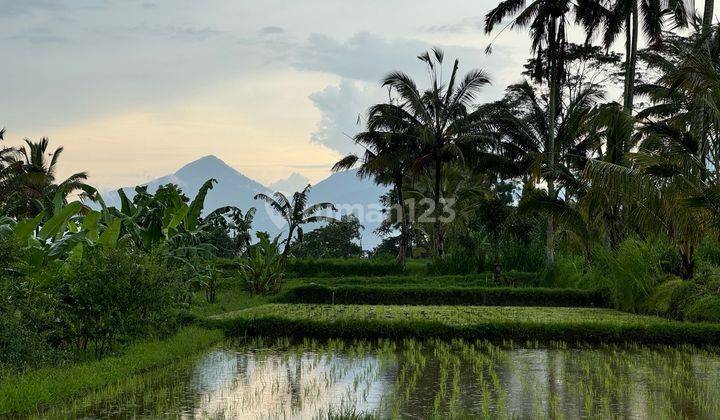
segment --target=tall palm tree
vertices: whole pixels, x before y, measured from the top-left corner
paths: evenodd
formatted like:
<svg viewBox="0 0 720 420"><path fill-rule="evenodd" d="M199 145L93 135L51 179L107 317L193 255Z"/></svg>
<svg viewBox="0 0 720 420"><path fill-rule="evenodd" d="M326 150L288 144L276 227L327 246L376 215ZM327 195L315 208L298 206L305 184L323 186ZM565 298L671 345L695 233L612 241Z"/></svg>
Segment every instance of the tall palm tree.
<svg viewBox="0 0 720 420"><path fill-rule="evenodd" d="M626 112L632 113L634 105L636 70L638 58L638 44L641 21L644 34L652 45L657 46L663 41L663 28L667 15L672 15L675 27L686 27L688 23L688 12L686 8L685 0L671 0L664 2L649 0L579 0L577 10L577 21L583 24L589 38L602 31L603 43L606 48L610 48L621 33L625 32L625 70L623 96L623 107Z"/></svg>
<svg viewBox="0 0 720 420"><path fill-rule="evenodd" d="M407 114L400 107L389 104L378 104L371 107L368 114L367 131L357 134L354 138L355 142L366 149L361 158L355 154L351 154L338 161L333 167L333 171L345 170L358 166L357 174L361 178L372 177L378 185L392 185L397 202L393 203L395 210L395 219L393 225L400 224L401 228L400 247L397 257L398 264L404 264L408 247L409 230L407 216L405 212L404 181L412 167L419 145L416 133L407 132L414 127L403 122Z"/></svg>
<svg viewBox="0 0 720 420"><path fill-rule="evenodd" d="M285 195L280 192L276 192L271 196L261 193L257 194L254 198L265 202L277 213L284 219L288 226L288 232L285 242L285 246L280 261L281 267L284 268L292 243L293 238L296 232L299 240L302 240L302 225L312 223L335 220L335 218L318 214L320 211L327 210L337 211L333 204L326 202L319 203L307 206L308 196L311 186L309 183L302 191L295 192L290 201Z"/></svg>
<svg viewBox="0 0 720 420"><path fill-rule="evenodd" d="M549 142L551 128L547 118L550 100L543 97L536 86L526 81L509 87L503 100L481 106L477 112L484 116L480 121L481 130L491 136L495 136L495 152L499 159L492 164L502 169L505 177L517 178L524 183L544 181L547 186L546 199L552 202L556 201L561 188L566 201L571 200L572 196L582 195L585 187L579 177L588 155L599 148L590 123L596 111L595 105L604 95L592 84L583 88L558 110L557 117L552 125L555 129L555 141ZM551 263L554 258L554 238L556 226L555 213L548 211L548 227L546 231L546 260Z"/></svg>
<svg viewBox="0 0 720 420"><path fill-rule="evenodd" d="M549 86L549 102L547 119L547 165L550 173L554 173L556 150L555 144L556 134L556 116L565 68L565 54L567 42L566 33L568 22L568 16L571 11L572 5L571 0L536 0L526 6L526 0L504 0L495 8L488 13L485 18L485 32L488 34L494 31L495 26L510 16L515 16L509 25L514 28L529 28L532 44L532 50L538 58L547 58L547 68L537 68L536 77L546 79ZM554 260L553 243L554 230L552 217L549 217L547 228L547 242L546 257L548 264ZM547 179L549 197L556 198L555 180L552 176ZM546 60L536 60L541 65Z"/></svg>
<svg viewBox="0 0 720 420"><path fill-rule="evenodd" d="M433 196L435 225L434 240L434 250L437 255L443 255L443 240L441 234L441 215L444 210L441 187L443 166L448 162L455 160L462 156L462 146L474 137L466 132L467 121L471 118L468 109L481 89L490 83L489 77L484 71L477 69L469 71L461 81L458 76L459 60L455 60L447 83L443 78L443 68L444 53L437 47L430 52L426 52L418 57L427 67L430 78L430 87L423 91L419 90L415 81L403 72L391 72L382 82L382 87L388 87L396 96L394 103L385 105L388 109L387 114L392 115L395 120L392 124L397 132L414 137L420 147L413 166L418 170L429 168L433 174L434 184Z"/></svg>

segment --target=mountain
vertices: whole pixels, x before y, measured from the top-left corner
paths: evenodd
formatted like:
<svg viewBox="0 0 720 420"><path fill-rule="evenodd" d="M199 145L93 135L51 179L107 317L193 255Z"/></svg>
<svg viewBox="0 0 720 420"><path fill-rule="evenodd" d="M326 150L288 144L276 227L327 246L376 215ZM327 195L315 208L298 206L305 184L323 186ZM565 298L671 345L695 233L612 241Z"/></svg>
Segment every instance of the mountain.
<svg viewBox="0 0 720 420"><path fill-rule="evenodd" d="M294 171L287 179L279 180L267 186L274 191L279 191L289 196L298 191L300 191L306 187L309 183L309 179L302 175Z"/></svg>
<svg viewBox="0 0 720 420"><path fill-rule="evenodd" d="M265 231L275 235L285 228L283 221L261 202L253 199L257 193L271 194L281 188L276 188L278 183L272 184L273 188L269 188L244 175L215 156L209 155L187 164L174 173L146 183L150 192L154 192L159 186L171 183L178 185L188 197L193 198L206 180L214 177L218 182L206 197L204 215L221 206L233 205L245 211L254 206L257 210L253 225L254 230ZM364 249L371 249L379 243L380 239L371 232L379 225L382 216L378 216L379 197L387 190L376 185L371 181L358 179L356 169L333 174L313 187L310 194L309 203L328 201L335 204L341 214L353 213L359 217L364 227L362 245ZM107 206L120 207L119 197L116 191L103 193ZM301 188L307 184L307 179L299 174L293 174L287 179L282 181L287 188L303 179ZM133 187L122 188L131 199L135 193ZM306 232L320 225L306 227Z"/></svg>

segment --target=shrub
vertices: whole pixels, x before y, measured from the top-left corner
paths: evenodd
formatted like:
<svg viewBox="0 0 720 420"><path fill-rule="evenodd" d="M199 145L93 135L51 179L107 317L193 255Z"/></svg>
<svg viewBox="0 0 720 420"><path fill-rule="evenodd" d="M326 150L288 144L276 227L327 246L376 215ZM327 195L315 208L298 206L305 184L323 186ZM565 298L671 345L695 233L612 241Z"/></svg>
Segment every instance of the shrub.
<svg viewBox="0 0 720 420"><path fill-rule="evenodd" d="M397 275L405 273L405 268L401 265L397 264L393 259L368 259L352 258L350 259L292 259L287 261L286 268L287 277L299 278L306 277L324 277L347 276L376 276Z"/></svg>
<svg viewBox="0 0 720 420"><path fill-rule="evenodd" d="M588 274L589 278L585 280L599 288L607 288L616 308L632 312L638 310L641 303L645 301L659 281L661 270L661 257L663 249L662 244L632 238L624 240L615 250L600 247L593 249L592 262Z"/></svg>
<svg viewBox="0 0 720 420"><path fill-rule="evenodd" d="M720 322L720 295L713 296L705 296L695 301L684 310L684 316L686 320L697 321Z"/></svg>
<svg viewBox="0 0 720 420"><path fill-rule="evenodd" d="M61 325L55 322L58 306L58 300L56 294L45 286L44 273L38 273L28 276L21 274L13 269L20 252L19 247L6 236L1 236L0 241L0 311L0 372L5 373L24 370L57 360L62 356L62 352L50 344L62 335ZM54 277L58 274L53 271L47 275Z"/></svg>
<svg viewBox="0 0 720 420"><path fill-rule="evenodd" d="M283 273L281 260L281 256L278 245L278 237L273 241L269 241L269 237L266 233L259 232L257 235L260 241L251 247L249 258L241 262L238 274L240 280L251 294L269 294L276 293L281 289L283 278Z"/></svg>
<svg viewBox="0 0 720 420"><path fill-rule="evenodd" d="M434 257L428 267L429 274L437 275L438 274L467 274L480 273L491 269L492 265L488 260L487 256L482 248L478 248L474 251L460 246L453 246L443 257Z"/></svg>
<svg viewBox="0 0 720 420"><path fill-rule="evenodd" d="M553 306L576 307L608 307L607 297L599 292L571 289L521 288L454 287L410 286L342 286L334 287L312 284L290 289L277 298L276 302L291 303L337 304L392 305L464 305L503 306Z"/></svg>
<svg viewBox="0 0 720 420"><path fill-rule="evenodd" d="M557 256L554 262L544 267L539 274L539 285L546 287L551 287L572 288L579 287L583 282L583 275L584 261L582 256L578 255L566 255L562 254Z"/></svg>
<svg viewBox="0 0 720 420"><path fill-rule="evenodd" d="M138 337L156 335L161 336L173 331L178 326L176 316L180 301L184 295L183 285L175 272L169 269L160 257L130 250L116 249L88 248L81 261L71 264L65 276L65 281L57 286L64 287L61 321L66 323L82 348L93 345L96 354L99 358L116 344Z"/></svg>
<svg viewBox="0 0 720 420"><path fill-rule="evenodd" d="M645 302L643 302L640 308L642 312L657 315L674 317L678 316L676 308L678 296L691 284L674 276L666 276L666 280L656 287Z"/></svg>

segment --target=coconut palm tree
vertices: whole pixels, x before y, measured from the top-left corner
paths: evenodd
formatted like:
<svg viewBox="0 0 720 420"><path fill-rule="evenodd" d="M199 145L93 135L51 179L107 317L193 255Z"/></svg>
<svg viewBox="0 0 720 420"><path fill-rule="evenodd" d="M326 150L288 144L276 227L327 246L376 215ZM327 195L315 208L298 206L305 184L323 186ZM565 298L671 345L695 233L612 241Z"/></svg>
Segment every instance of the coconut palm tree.
<svg viewBox="0 0 720 420"><path fill-rule="evenodd" d="M531 37L533 53L539 58L546 58L546 60L536 60L540 67L536 69L535 76L538 80L546 78L549 88L549 104L546 117L547 125L547 165L550 173L554 173L555 159L556 117L560 99L561 86L563 82L565 67L565 54L567 42L566 32L569 21L568 17L574 4L569 0L540 0L534 1L527 5L525 0L506 0L501 2L485 16L485 31L488 35L493 32L496 26L509 17L515 16L508 25L513 28L529 28ZM546 252L546 260L551 263L554 259L552 242L554 228L552 216L548 220L547 230L548 244ZM548 192L550 197L556 197L554 177L548 177Z"/></svg>
<svg viewBox="0 0 720 420"><path fill-rule="evenodd" d="M623 107L626 112L632 112L634 105L636 70L639 53L638 48L639 33L641 24L645 36L653 46L658 46L663 40L663 28L667 15L672 15L675 27L686 27L688 23L688 13L684 0L670 0L666 2L647 0L579 0L577 10L577 21L584 26L589 38L602 31L603 43L606 48L610 48L620 34L625 33L625 70L623 96ZM707 1L712 4L712 0Z"/></svg>
<svg viewBox="0 0 720 420"><path fill-rule="evenodd" d="M95 189L85 183L88 176L86 172L76 173L57 183L56 176L58 163L64 149L60 147L51 152L48 150L49 144L48 138L42 138L39 142L34 142L28 139L25 140L26 145L17 150L19 168L12 181L15 191L11 200L17 203L16 216L21 217L33 217L45 209L47 217L52 216L55 205L54 200L59 197L66 203L69 195L76 193L88 192L93 199L96 193Z"/></svg>
<svg viewBox="0 0 720 420"><path fill-rule="evenodd" d="M311 188L310 183L301 191L295 192L290 201L282 192L276 192L271 196L261 193L254 196L255 200L262 200L284 219L288 226L288 233L285 241L285 245L280 262L282 268L284 268L292 243L293 238L296 232L299 240L302 240L303 233L302 226L309 223L314 223L326 221L337 220L333 217L317 214L324 210L328 210L337 211L333 204L326 202L319 203L307 206L308 194Z"/></svg>
<svg viewBox="0 0 720 420"><path fill-rule="evenodd" d="M419 146L417 155L413 164L415 171L430 168L433 174L434 184L433 192L435 225L434 240L434 250L437 255L443 255L443 240L441 234L441 214L445 212L441 188L443 167L446 163L459 159L462 155L462 147L475 137L466 132L467 123L471 116L468 109L481 89L490 83L489 77L484 71L477 69L469 71L461 81L458 74L459 60L454 61L449 78L445 82L442 71L444 54L439 48L435 48L430 52L423 53L418 57L427 67L430 78L430 86L421 92L414 80L404 73L398 71L390 73L382 82L382 86L390 89L391 94L397 95L391 103L384 105L387 109L384 114L390 116L394 121L385 123L397 133L413 137Z"/></svg>
<svg viewBox="0 0 720 420"><path fill-rule="evenodd" d="M396 259L399 264L404 264L408 247L408 239L409 233L407 216L405 211L404 182L411 169L419 147L418 137L416 133L409 132L414 126L406 124L404 120L407 114L400 107L390 104L378 104L371 107L368 113L367 130L356 135L353 140L366 150L361 157L355 154L351 154L338 161L333 167L333 171L346 170L356 166L359 168L357 173L360 178L372 177L377 184L384 185L392 185L395 194L391 195L398 201L392 204L395 210L394 215L393 226L399 223L401 227L400 248Z"/></svg>
<svg viewBox="0 0 720 420"><path fill-rule="evenodd" d="M525 184L529 182L544 182L547 186L547 200L555 202L561 189L566 201L583 194L585 187L579 176L588 156L599 149L598 140L593 131L591 122L596 110L596 102L603 98L602 92L592 85L586 86L560 107L557 117L553 124L555 141L549 142L551 128L547 118L550 101L541 95L537 86L526 81L509 87L506 96L500 101L483 105L476 111L483 116L479 121L480 129L486 135L495 137L493 149L498 159L492 164L502 169L503 175L508 178L516 178ZM546 235L546 260L552 263L554 255L555 214L549 211Z"/></svg>

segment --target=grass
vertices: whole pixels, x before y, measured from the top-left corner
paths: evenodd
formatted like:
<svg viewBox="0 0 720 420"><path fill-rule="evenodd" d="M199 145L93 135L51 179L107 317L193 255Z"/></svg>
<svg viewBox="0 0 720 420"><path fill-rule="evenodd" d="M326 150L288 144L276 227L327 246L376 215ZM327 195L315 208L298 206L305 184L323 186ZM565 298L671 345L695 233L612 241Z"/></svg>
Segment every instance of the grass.
<svg viewBox="0 0 720 420"><path fill-rule="evenodd" d="M531 341L558 341L592 343L622 343L720 345L720 324L702 324L672 321L652 316L636 315L607 309L543 307L421 306L325 305L302 304L270 304L212 317L205 322L207 326L224 329L228 335L282 335L349 338L388 338L425 337Z"/></svg>
<svg viewBox="0 0 720 420"><path fill-rule="evenodd" d="M188 327L168 339L140 342L129 346L121 355L109 356L97 361L79 363L68 366L49 367L9 377L0 382L0 416L36 414L64 403L71 399L112 385L133 376L181 361L202 351L221 340L223 336L219 330L208 330L195 327Z"/></svg>
<svg viewBox="0 0 720 420"><path fill-rule="evenodd" d="M224 287L218 290L215 301L211 303L207 302L203 290L195 294L195 304L191 305L185 317L191 320L200 319L209 316L248 308L264 304L268 302L267 296L252 296L240 286L234 286L230 287Z"/></svg>
<svg viewBox="0 0 720 420"><path fill-rule="evenodd" d="M272 301L284 303L347 304L380 305L460 305L483 306L531 306L586 307L609 307L609 301L603 292L574 289L533 288L495 287L463 287L439 285L416 285L412 284L394 285L379 284L363 285L345 285L333 287L316 284L309 284L288 289Z"/></svg>

